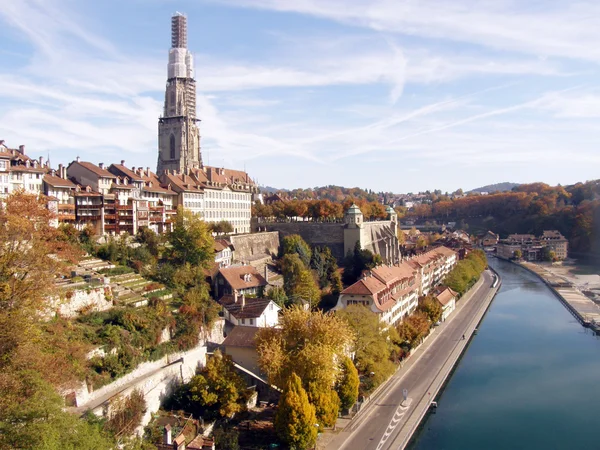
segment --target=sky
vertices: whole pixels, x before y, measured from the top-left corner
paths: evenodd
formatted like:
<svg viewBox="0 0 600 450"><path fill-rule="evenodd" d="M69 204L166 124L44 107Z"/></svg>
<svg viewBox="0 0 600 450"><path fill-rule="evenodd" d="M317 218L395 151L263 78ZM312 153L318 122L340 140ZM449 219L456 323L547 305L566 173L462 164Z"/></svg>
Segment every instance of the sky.
<svg viewBox="0 0 600 450"><path fill-rule="evenodd" d="M414 0L107 0L96 2L69 0L0 0L0 136L10 148L24 144L28 155L50 157L53 167L80 157L84 160L157 168L157 123L162 111L170 36L170 16L178 10L188 16L188 48L194 53L204 164L247 170L259 184L280 188L313 187L331 184L400 193L439 189L450 192L504 181L567 184L599 178L600 108L600 1Z"/></svg>

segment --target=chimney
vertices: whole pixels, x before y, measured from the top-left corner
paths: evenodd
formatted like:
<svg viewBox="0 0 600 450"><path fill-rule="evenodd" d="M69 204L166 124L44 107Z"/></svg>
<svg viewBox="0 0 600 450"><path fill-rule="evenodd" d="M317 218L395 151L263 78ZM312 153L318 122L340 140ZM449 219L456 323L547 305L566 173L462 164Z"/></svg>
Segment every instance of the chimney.
<svg viewBox="0 0 600 450"><path fill-rule="evenodd" d="M121 165L125 166L123 165L125 165L125 160L121 160Z"/></svg>
<svg viewBox="0 0 600 450"><path fill-rule="evenodd" d="M102 162L101 161L98 165L98 166L100 169L104 169L104 163Z"/></svg>
<svg viewBox="0 0 600 450"><path fill-rule="evenodd" d="M264 269L264 277L267 282L268 282L268 268L267 264L265 264Z"/></svg>
<svg viewBox="0 0 600 450"><path fill-rule="evenodd" d="M146 167L146 176L150 176L150 167Z"/></svg>
<svg viewBox="0 0 600 450"><path fill-rule="evenodd" d="M5 140L0 140L0 146L3 146L5 144Z"/></svg>
<svg viewBox="0 0 600 450"><path fill-rule="evenodd" d="M171 428L170 424L167 424L164 428L163 439L163 443L167 445L172 445L172 437Z"/></svg>
<svg viewBox="0 0 600 450"><path fill-rule="evenodd" d="M238 297L238 293L237 290L234 290L234 303L238 304L237 303Z"/></svg>
<svg viewBox="0 0 600 450"><path fill-rule="evenodd" d="M23 155L27 154L25 152L25 145L19 145L19 152Z"/></svg>
<svg viewBox="0 0 600 450"><path fill-rule="evenodd" d="M80 163L78 162L80 162L80 158L78 155L76 158L76 162Z"/></svg>
<svg viewBox="0 0 600 450"><path fill-rule="evenodd" d="M44 167L44 158L45 157L41 156L39 158L39 163L40 167Z"/></svg>
<svg viewBox="0 0 600 450"><path fill-rule="evenodd" d="M245 295L246 294L242 293L241 300L241 307L244 308L245 306Z"/></svg>

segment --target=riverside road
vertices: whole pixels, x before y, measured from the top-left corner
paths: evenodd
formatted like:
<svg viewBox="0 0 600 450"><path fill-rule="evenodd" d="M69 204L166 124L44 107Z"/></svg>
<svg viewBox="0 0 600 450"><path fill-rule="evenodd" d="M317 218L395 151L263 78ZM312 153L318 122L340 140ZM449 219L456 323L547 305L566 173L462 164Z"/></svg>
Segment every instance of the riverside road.
<svg viewBox="0 0 600 450"><path fill-rule="evenodd" d="M327 449L364 449L383 450L404 448L421 417L424 403L429 405L446 374L454 363L456 355L460 353L466 344L483 311L489 305L493 275L487 270L480 281L469 294L470 298L459 301L457 308L447 321L439 326L435 331L408 361L372 399L346 428L327 444ZM403 404L405 391L410 401ZM464 333L468 340L463 340Z"/></svg>

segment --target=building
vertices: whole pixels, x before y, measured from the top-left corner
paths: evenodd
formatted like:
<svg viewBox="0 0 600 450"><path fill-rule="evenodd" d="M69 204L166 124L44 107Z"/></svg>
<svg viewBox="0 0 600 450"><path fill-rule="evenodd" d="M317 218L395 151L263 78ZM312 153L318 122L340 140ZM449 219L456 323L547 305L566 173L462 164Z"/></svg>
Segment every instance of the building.
<svg viewBox="0 0 600 450"><path fill-rule="evenodd" d="M497 256L507 259L515 258L515 251L521 251L521 258L529 261L540 261L549 259L549 252L554 252L555 259L562 260L567 259L568 253L568 241L558 230L545 230L541 236L537 237L532 234L511 234L505 239L499 241L497 245Z"/></svg>
<svg viewBox="0 0 600 450"><path fill-rule="evenodd" d="M481 245L484 247L495 247L497 244L499 240L499 236L491 231L487 231L485 235L481 238Z"/></svg>
<svg viewBox="0 0 600 450"><path fill-rule="evenodd" d="M441 286L438 290L437 288L434 295L436 299L440 304L442 308L442 313L441 322L445 321L448 317L455 309L456 305L456 300L459 295L450 288L445 286Z"/></svg>
<svg viewBox="0 0 600 450"><path fill-rule="evenodd" d="M232 295L224 295L219 299L219 303L223 308L224 318L234 326L267 327L273 327L278 325L279 321L279 312L281 309L274 301L270 299L246 297L244 294L240 295L236 293Z"/></svg>
<svg viewBox="0 0 600 450"><path fill-rule="evenodd" d="M428 294L432 288L438 286L458 260L456 252L444 247L439 247L414 258L395 265L381 265L369 271L358 281L341 292L336 305L334 309L338 310L354 304L366 306L373 312L379 315L381 321L391 325L396 324L416 309L419 297Z"/></svg>
<svg viewBox="0 0 600 450"><path fill-rule="evenodd" d="M360 280L345 289L341 292L335 309L343 309L352 305L362 305L367 307L373 312L379 315L381 321L392 325L396 324L416 309L418 303L419 281L417 272L408 263L404 262L396 266L390 266L384 265L376 267Z"/></svg>
<svg viewBox="0 0 600 450"><path fill-rule="evenodd" d="M222 345L226 354L230 355L235 363L243 367L249 371L257 375L262 375L258 362L258 354L256 348L255 338L259 328L250 326L236 326L227 335Z"/></svg>
<svg viewBox="0 0 600 450"><path fill-rule="evenodd" d="M400 247L397 235L398 221L396 212L389 205L386 209L388 215L387 220L369 221L365 222L359 206L352 204L345 213L344 220L340 222L307 222L303 221L291 222L276 222L260 223L260 227L268 231L277 231L283 236L298 234L311 246L325 246L329 247L334 257L340 262L348 253L353 251L357 242L361 249L365 249L379 255L386 264L397 264L401 261Z"/></svg>
<svg viewBox="0 0 600 450"><path fill-rule="evenodd" d="M161 174L166 171L184 172L187 168L200 168L202 164L200 149L200 136L196 108L196 82L194 78L193 55L187 48L187 17L177 12L171 19L171 48L169 52L166 87L163 114L159 119L158 128L158 152L157 173Z"/></svg>
<svg viewBox="0 0 600 450"><path fill-rule="evenodd" d="M232 262L233 248L231 243L225 239L215 239L214 249L215 255L214 260L219 268L226 267L230 266Z"/></svg>
<svg viewBox="0 0 600 450"><path fill-rule="evenodd" d="M236 266L220 268L215 278L214 287L214 294L215 298L219 298L225 295L262 295L262 292L267 288L268 283L264 277L258 273L257 269L249 265Z"/></svg>

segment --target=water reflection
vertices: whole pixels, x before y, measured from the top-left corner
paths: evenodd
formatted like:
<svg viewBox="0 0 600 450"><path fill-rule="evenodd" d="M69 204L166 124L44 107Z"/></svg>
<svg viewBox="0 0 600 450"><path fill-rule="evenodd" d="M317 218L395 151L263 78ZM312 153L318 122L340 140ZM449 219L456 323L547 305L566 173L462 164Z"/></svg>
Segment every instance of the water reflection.
<svg viewBox="0 0 600 450"><path fill-rule="evenodd" d="M514 265L500 261L491 261L491 265L499 271L503 279L503 285L455 373L438 401L437 413L429 417L411 448L416 449L497 449L598 448L597 428L599 423L594 406L600 404L600 390L596 387L600 376L600 344L597 338L582 327L570 314L546 286L540 283L534 275Z"/></svg>

